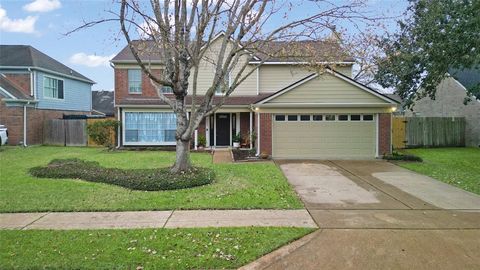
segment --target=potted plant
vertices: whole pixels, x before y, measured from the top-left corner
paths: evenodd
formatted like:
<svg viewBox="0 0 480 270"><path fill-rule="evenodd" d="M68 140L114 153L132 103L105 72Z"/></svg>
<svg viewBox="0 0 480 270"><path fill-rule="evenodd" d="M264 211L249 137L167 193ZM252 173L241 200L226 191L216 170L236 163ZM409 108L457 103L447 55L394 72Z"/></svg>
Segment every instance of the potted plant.
<svg viewBox="0 0 480 270"><path fill-rule="evenodd" d="M241 139L241 135L242 134L238 133L236 134L232 137L233 143L233 147L235 148L239 148L240 146Z"/></svg>
<svg viewBox="0 0 480 270"><path fill-rule="evenodd" d="M199 135L198 138L198 150L204 150L204 148L206 144L206 139L205 135Z"/></svg>

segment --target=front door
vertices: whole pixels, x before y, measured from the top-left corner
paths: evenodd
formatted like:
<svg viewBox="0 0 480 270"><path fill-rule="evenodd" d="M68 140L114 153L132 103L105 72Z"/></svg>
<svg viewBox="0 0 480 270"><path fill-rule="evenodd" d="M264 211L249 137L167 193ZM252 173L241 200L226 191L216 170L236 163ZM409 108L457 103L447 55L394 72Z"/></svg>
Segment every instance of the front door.
<svg viewBox="0 0 480 270"><path fill-rule="evenodd" d="M216 145L219 146L229 146L230 144L230 114L220 113L216 115Z"/></svg>

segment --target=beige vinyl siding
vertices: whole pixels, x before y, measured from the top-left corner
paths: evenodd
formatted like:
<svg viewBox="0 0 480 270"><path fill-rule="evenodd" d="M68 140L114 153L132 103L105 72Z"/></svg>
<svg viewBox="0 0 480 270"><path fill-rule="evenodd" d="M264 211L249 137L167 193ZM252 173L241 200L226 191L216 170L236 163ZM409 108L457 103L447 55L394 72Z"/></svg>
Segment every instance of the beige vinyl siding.
<svg viewBox="0 0 480 270"><path fill-rule="evenodd" d="M333 68L335 71L340 73L351 78L352 76L352 65L347 65L349 66L337 66Z"/></svg>
<svg viewBox="0 0 480 270"><path fill-rule="evenodd" d="M281 122L273 121L272 143L273 157L279 159L371 159L375 158L376 141L376 126L375 121L367 122L330 122L322 121L316 122L312 121L308 122Z"/></svg>
<svg viewBox="0 0 480 270"><path fill-rule="evenodd" d="M323 73L323 74L267 102L268 103L387 103L386 101L372 94L329 73Z"/></svg>
<svg viewBox="0 0 480 270"><path fill-rule="evenodd" d="M270 92L274 92L278 91L287 86L305 77L313 72L307 70L303 67L296 65L262 65L259 70L260 76L259 83L260 93Z"/></svg>
<svg viewBox="0 0 480 270"><path fill-rule="evenodd" d="M207 50L204 56L204 60L201 61L200 64L197 81L197 94L202 95L206 93L209 88L213 83L214 74L215 66L213 63L215 63L218 56L218 52L221 46L222 38L219 38L212 43ZM257 95L257 90L256 86L257 74L255 70L251 75L250 75L236 88L232 94L232 96L239 95ZM230 77L232 82L246 61L248 61L248 56L244 55L242 58L233 70ZM191 93L193 84L193 77L194 71L193 68L189 80L189 93ZM243 71L242 76L244 76L255 67L253 66L249 66Z"/></svg>

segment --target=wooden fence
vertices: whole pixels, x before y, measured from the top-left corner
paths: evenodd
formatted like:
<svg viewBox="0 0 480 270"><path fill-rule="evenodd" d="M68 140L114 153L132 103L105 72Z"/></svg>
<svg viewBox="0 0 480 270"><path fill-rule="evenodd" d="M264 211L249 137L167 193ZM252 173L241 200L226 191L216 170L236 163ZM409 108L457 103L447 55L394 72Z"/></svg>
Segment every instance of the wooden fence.
<svg viewBox="0 0 480 270"><path fill-rule="evenodd" d="M465 118L461 117L394 117L392 124L392 141L394 149L422 147L442 147L465 146Z"/></svg>
<svg viewBox="0 0 480 270"><path fill-rule="evenodd" d="M46 120L44 124L44 134L43 143L47 145L74 146L98 146L88 137L87 130L87 125L96 121L101 121L110 120L114 118L104 118L96 119L90 118L88 119L56 119ZM113 145L115 142L115 137L113 133L111 138Z"/></svg>

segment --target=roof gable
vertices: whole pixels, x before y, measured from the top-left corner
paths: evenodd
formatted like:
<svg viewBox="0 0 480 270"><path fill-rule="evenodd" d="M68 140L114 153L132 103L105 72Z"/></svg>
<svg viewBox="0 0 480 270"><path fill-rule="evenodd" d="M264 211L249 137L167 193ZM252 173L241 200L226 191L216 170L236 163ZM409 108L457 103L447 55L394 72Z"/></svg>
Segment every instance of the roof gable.
<svg viewBox="0 0 480 270"><path fill-rule="evenodd" d="M365 86L346 76L332 70L328 69L322 74L317 74L313 73L275 93L269 97L259 102L258 104L347 104L384 104L386 105L397 104L397 102L384 95L377 92Z"/></svg>
<svg viewBox="0 0 480 270"><path fill-rule="evenodd" d="M95 83L94 81L86 77L81 74L49 56L43 53L31 46L25 45L0 45L0 67L11 68L26 68L30 67L42 69L63 75L69 77L90 83Z"/></svg>

